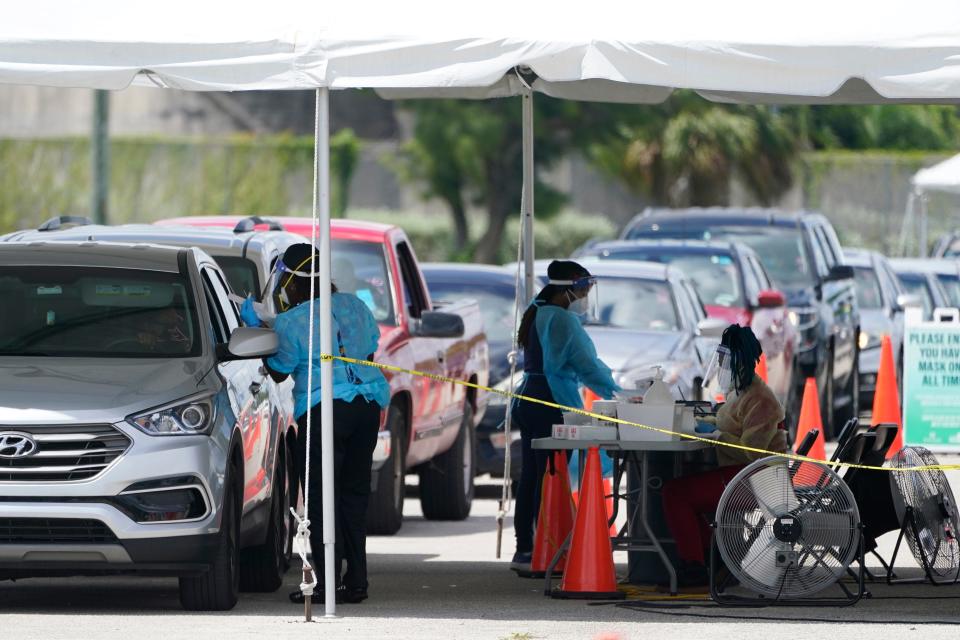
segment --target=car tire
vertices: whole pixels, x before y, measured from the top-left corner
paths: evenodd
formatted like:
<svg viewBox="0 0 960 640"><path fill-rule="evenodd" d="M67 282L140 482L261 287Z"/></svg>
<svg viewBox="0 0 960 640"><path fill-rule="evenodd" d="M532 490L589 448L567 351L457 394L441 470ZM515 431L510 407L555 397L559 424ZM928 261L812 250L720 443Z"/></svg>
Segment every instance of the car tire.
<svg viewBox="0 0 960 640"><path fill-rule="evenodd" d="M264 543L242 551L240 557L240 590L246 592L272 593L279 589L290 564L294 526L292 514L290 510L291 503L290 484L290 453L284 445L284 454L277 462L271 499L270 518Z"/></svg>
<svg viewBox="0 0 960 640"><path fill-rule="evenodd" d="M387 424L391 434L391 447L390 456L384 465L379 469L376 490L371 493L367 513L367 533L373 535L395 535L402 527L405 492L406 429L404 413L398 405L391 405L388 411Z"/></svg>
<svg viewBox="0 0 960 640"><path fill-rule="evenodd" d="M467 401L464 408L463 417L457 437L450 449L424 465L419 472L420 486L420 500L424 517L430 520L464 520L470 515L474 493L474 479L476 467L476 446L474 430L474 413L472 405Z"/></svg>
<svg viewBox="0 0 960 640"><path fill-rule="evenodd" d="M179 592L181 604L186 611L223 611L232 609L238 601L239 593L239 554L242 484L242 472L234 462L229 467L223 502L223 511L217 549L213 555L211 566L205 573L195 576L187 576L179 578Z"/></svg>

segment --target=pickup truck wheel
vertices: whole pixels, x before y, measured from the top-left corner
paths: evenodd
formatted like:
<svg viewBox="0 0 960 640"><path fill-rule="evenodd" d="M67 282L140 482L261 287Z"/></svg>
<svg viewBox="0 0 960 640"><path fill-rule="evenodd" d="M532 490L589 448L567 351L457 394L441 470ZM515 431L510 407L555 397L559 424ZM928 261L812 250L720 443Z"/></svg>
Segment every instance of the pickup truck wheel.
<svg viewBox="0 0 960 640"><path fill-rule="evenodd" d="M239 540L241 505L240 501L242 492L237 485L242 481L242 473L236 464L231 464L227 477L228 483L225 490L223 511L219 535L219 543L208 571L198 576L180 577L179 582L179 591L181 603L185 610L197 611L214 610L219 611L232 609L238 601L239 587Z"/></svg>
<svg viewBox="0 0 960 640"><path fill-rule="evenodd" d="M271 500L271 510L266 539L263 544L242 551L240 558L240 590L248 592L273 593L282 585L284 576L289 568L292 549L292 517L290 506L288 452L277 461Z"/></svg>
<svg viewBox="0 0 960 640"><path fill-rule="evenodd" d="M449 450L423 466L420 472L420 498L422 510L426 518L432 520L465 520L470 514L474 492L474 482L476 454L474 427L474 413L472 405L468 402L465 407L462 421L457 438Z"/></svg>
<svg viewBox="0 0 960 640"><path fill-rule="evenodd" d="M399 406L391 405L388 411L388 427L391 433L391 446L390 457L378 472L377 489L371 493L367 514L367 532L373 535L395 535L402 526L405 489L406 428L404 415Z"/></svg>

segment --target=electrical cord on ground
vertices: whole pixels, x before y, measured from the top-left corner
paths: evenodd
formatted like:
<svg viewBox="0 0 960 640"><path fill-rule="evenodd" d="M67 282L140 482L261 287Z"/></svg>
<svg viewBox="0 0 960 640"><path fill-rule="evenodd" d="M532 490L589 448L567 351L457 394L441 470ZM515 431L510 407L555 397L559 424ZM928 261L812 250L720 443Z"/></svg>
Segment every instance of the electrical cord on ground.
<svg viewBox="0 0 960 640"><path fill-rule="evenodd" d="M725 619L740 622L762 622L795 623L854 624L931 626L936 625L956 625L956 620L892 620L833 618L824 618L812 617L794 618L763 615L749 616L728 615L713 613L701 613L685 610L694 608L715 609L719 610L721 606L714 604L682 604L651 606L645 603L621 602L613 603L616 607L643 613L649 613L682 617L719 620Z"/></svg>

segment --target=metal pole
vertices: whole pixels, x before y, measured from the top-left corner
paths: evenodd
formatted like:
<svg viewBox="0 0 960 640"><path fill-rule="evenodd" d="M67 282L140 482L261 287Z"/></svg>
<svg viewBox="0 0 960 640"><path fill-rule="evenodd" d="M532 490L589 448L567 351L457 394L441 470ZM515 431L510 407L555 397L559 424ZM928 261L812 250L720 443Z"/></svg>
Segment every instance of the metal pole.
<svg viewBox="0 0 960 640"><path fill-rule="evenodd" d="M928 220L927 197L925 192L919 193L920 217L919 249L918 253L919 257L923 258L927 256L928 248Z"/></svg>
<svg viewBox="0 0 960 640"><path fill-rule="evenodd" d="M319 280L320 350L322 354L332 354L331 305L331 273L329 149L329 89L325 87L317 90L317 137L316 142L318 146L317 189L319 216L314 232L319 238ZM322 515L324 555L325 617L333 617L336 612L335 594L336 584L334 568L335 558L334 462L333 439L333 361L325 358L321 363L321 429Z"/></svg>
<svg viewBox="0 0 960 640"><path fill-rule="evenodd" d="M522 213L523 246L525 301L529 301L534 296L534 232L533 228L535 207L534 202L534 136L533 93L531 88L525 86L521 94L522 104L522 124L523 182Z"/></svg>
<svg viewBox="0 0 960 640"><path fill-rule="evenodd" d="M94 108L92 134L92 164L93 174L92 217L97 224L106 224L108 211L109 179L110 174L109 147L109 92L105 90L94 90Z"/></svg>

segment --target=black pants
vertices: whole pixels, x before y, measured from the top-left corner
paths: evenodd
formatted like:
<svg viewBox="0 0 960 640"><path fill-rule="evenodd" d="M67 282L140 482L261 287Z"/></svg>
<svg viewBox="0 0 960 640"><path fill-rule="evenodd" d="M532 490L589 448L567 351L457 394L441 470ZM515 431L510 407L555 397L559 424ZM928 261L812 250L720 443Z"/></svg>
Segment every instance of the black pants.
<svg viewBox="0 0 960 640"><path fill-rule="evenodd" d="M352 589L367 589L366 542L366 515L371 485L372 456L377 442L380 413L380 406L359 396L350 402L334 400L333 411L334 433L334 492L336 528L336 552L335 569L338 583ZM322 485L320 404L312 408L312 431L310 445L310 484L307 494L311 524L310 540L314 570L322 582L324 550L322 534ZM298 419L299 429L298 441L300 478L303 484L306 454L306 413ZM346 572L342 573L345 560Z"/></svg>
<svg viewBox="0 0 960 640"><path fill-rule="evenodd" d="M531 441L536 438L551 437L553 424L562 424L562 414L560 410L535 403L517 400L512 409L512 418L520 427L522 450L521 474L517 490L514 523L516 538L516 551L522 553L531 552L533 548L535 521L539 511L542 480L551 451L532 449ZM533 376L527 380L520 394L553 402L553 398L545 378L541 376Z"/></svg>

